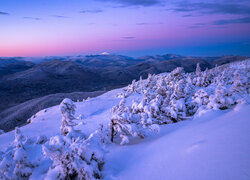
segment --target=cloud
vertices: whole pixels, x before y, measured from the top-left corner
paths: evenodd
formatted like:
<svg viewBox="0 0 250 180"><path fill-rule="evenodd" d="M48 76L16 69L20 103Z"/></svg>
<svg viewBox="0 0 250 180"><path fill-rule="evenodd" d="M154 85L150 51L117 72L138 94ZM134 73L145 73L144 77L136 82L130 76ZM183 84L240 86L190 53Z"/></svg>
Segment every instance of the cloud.
<svg viewBox="0 0 250 180"><path fill-rule="evenodd" d="M120 37L123 39L135 39L137 37Z"/></svg>
<svg viewBox="0 0 250 180"><path fill-rule="evenodd" d="M207 24L203 23L195 23L195 25L199 26L203 26Z"/></svg>
<svg viewBox="0 0 250 180"><path fill-rule="evenodd" d="M243 17L245 18L230 19L226 19L218 20L213 22L214 25L219 25L234 24L239 24L250 23L250 17Z"/></svg>
<svg viewBox="0 0 250 180"><path fill-rule="evenodd" d="M149 25L151 23L145 23L141 22L143 23L136 23L136 25Z"/></svg>
<svg viewBox="0 0 250 180"><path fill-rule="evenodd" d="M9 13L5 12L0 12L0 15L11 15Z"/></svg>
<svg viewBox="0 0 250 180"><path fill-rule="evenodd" d="M157 5L161 3L161 0L99 0L97 1L107 2L111 2L116 3L122 5L124 5L120 7L131 6L152 6Z"/></svg>
<svg viewBox="0 0 250 180"><path fill-rule="evenodd" d="M193 17L193 15L191 14L187 14L185 15L181 16L183 17Z"/></svg>
<svg viewBox="0 0 250 180"><path fill-rule="evenodd" d="M66 19L71 18L71 17L59 15L53 15L53 17L58 18L62 18Z"/></svg>
<svg viewBox="0 0 250 180"><path fill-rule="evenodd" d="M234 3L215 3L199 2L195 3L187 1L183 2L179 2L174 4L174 5L175 6L170 9L176 12L182 12L189 13L190 16L190 12L198 12L201 14L223 14L242 15L249 15L250 13L250 6L237 3L235 0Z"/></svg>
<svg viewBox="0 0 250 180"><path fill-rule="evenodd" d="M188 27L192 29L199 28L201 27L199 26L198 26L192 25L194 26L190 26Z"/></svg>
<svg viewBox="0 0 250 180"><path fill-rule="evenodd" d="M79 12L82 13L94 13L92 14L102 13L104 11L100 9L95 9L97 10L84 10Z"/></svg>
<svg viewBox="0 0 250 180"><path fill-rule="evenodd" d="M196 23L193 25L188 27L191 28L200 28L206 25L205 23Z"/></svg>
<svg viewBox="0 0 250 180"><path fill-rule="evenodd" d="M165 23L162 22L154 23L140 22L135 24L140 26L147 25L158 25L156 24L160 25Z"/></svg>
<svg viewBox="0 0 250 180"><path fill-rule="evenodd" d="M31 17L23 17L24 19L37 20L38 21L39 20L43 20L41 18Z"/></svg>

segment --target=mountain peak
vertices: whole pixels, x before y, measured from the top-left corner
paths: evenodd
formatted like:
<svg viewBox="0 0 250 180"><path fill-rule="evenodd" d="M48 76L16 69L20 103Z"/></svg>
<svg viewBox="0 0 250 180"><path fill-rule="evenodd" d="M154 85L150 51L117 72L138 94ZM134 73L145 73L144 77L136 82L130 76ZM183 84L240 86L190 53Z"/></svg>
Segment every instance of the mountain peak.
<svg viewBox="0 0 250 180"><path fill-rule="evenodd" d="M110 55L110 53L106 52L102 52L101 55Z"/></svg>

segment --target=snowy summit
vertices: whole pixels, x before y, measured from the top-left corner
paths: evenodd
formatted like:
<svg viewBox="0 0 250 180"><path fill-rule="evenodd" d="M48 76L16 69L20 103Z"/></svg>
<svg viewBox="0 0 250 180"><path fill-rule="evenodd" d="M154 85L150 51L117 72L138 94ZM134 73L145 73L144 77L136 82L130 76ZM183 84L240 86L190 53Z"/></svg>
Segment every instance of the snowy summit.
<svg viewBox="0 0 250 180"><path fill-rule="evenodd" d="M101 55L110 55L110 53L106 52L102 52Z"/></svg>

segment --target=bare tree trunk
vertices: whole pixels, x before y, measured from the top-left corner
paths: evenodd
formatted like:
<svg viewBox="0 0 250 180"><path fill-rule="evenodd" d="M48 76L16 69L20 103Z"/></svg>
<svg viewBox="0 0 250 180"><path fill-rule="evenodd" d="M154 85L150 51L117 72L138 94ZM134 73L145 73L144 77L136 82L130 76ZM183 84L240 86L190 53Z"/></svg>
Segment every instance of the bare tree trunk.
<svg viewBox="0 0 250 180"><path fill-rule="evenodd" d="M111 121L111 142L113 142L114 136L114 123L112 119Z"/></svg>

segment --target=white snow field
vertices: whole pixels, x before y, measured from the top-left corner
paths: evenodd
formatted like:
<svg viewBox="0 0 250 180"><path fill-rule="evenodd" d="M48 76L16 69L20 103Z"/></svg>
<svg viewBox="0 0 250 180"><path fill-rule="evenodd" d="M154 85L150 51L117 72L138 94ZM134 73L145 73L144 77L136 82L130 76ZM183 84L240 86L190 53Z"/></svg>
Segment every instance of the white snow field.
<svg viewBox="0 0 250 180"><path fill-rule="evenodd" d="M212 112L205 114L198 118L164 126L161 126L161 133L141 141L138 143L125 146L119 146L113 145L110 149L110 153L107 154L107 159L105 168L107 175L105 179L116 179L125 180L129 179L142 180L151 180L153 179L162 180L166 179L171 180L226 180L245 180L250 179L250 115L250 105L246 105L235 111L233 110L221 112Z"/></svg>
<svg viewBox="0 0 250 180"><path fill-rule="evenodd" d="M197 102L199 107L195 114L175 123L164 124L160 125L160 132L156 133L152 131L147 132L147 135L142 139L137 136L133 137L128 135L125 139L127 144L120 145L119 138L115 138L114 143L106 143L104 150L104 165L101 171L101 177L96 177L83 176L87 179L124 180L216 180L250 180L250 97L249 93L233 95L232 97L241 100L231 104L231 100L227 99L221 102L228 104L227 108L204 108L207 107L215 107L213 96L208 100L213 103L201 104L201 100L204 103L204 99L193 98L193 102ZM44 134L48 139L60 136L60 127L62 124L62 111L61 106L54 106L39 112L30 119L30 123L20 128L21 132L30 142L20 143L22 138L18 130L0 134L0 166L1 170L0 179L31 179L35 180L50 179L60 179L58 175L55 171L58 164L53 163L49 153L53 144L51 140L44 147L43 142L35 144L31 142L39 141L36 138ZM74 128L83 132L87 137L92 133L99 129L100 123L108 124L112 118L112 114L111 109L120 102L122 98L118 98L117 94L123 91L123 89L116 89L100 96L81 102L75 102L76 108L75 117L82 115L82 118L78 118L78 123ZM142 99L143 95L135 92L131 92L126 95L126 106L132 106L135 99ZM204 88L208 93L214 92L215 87L212 83L210 86ZM17 148L26 150L27 158L22 158ZM240 63L233 66L236 69L242 69ZM15 152L10 154L9 159L5 157L11 151ZM25 164L29 169L25 167L23 161L32 162ZM195 92L202 88L197 86ZM43 156L47 153L48 157ZM15 177L11 174L16 173ZM124 136L120 136L122 140ZM64 141L67 145L67 140Z"/></svg>

